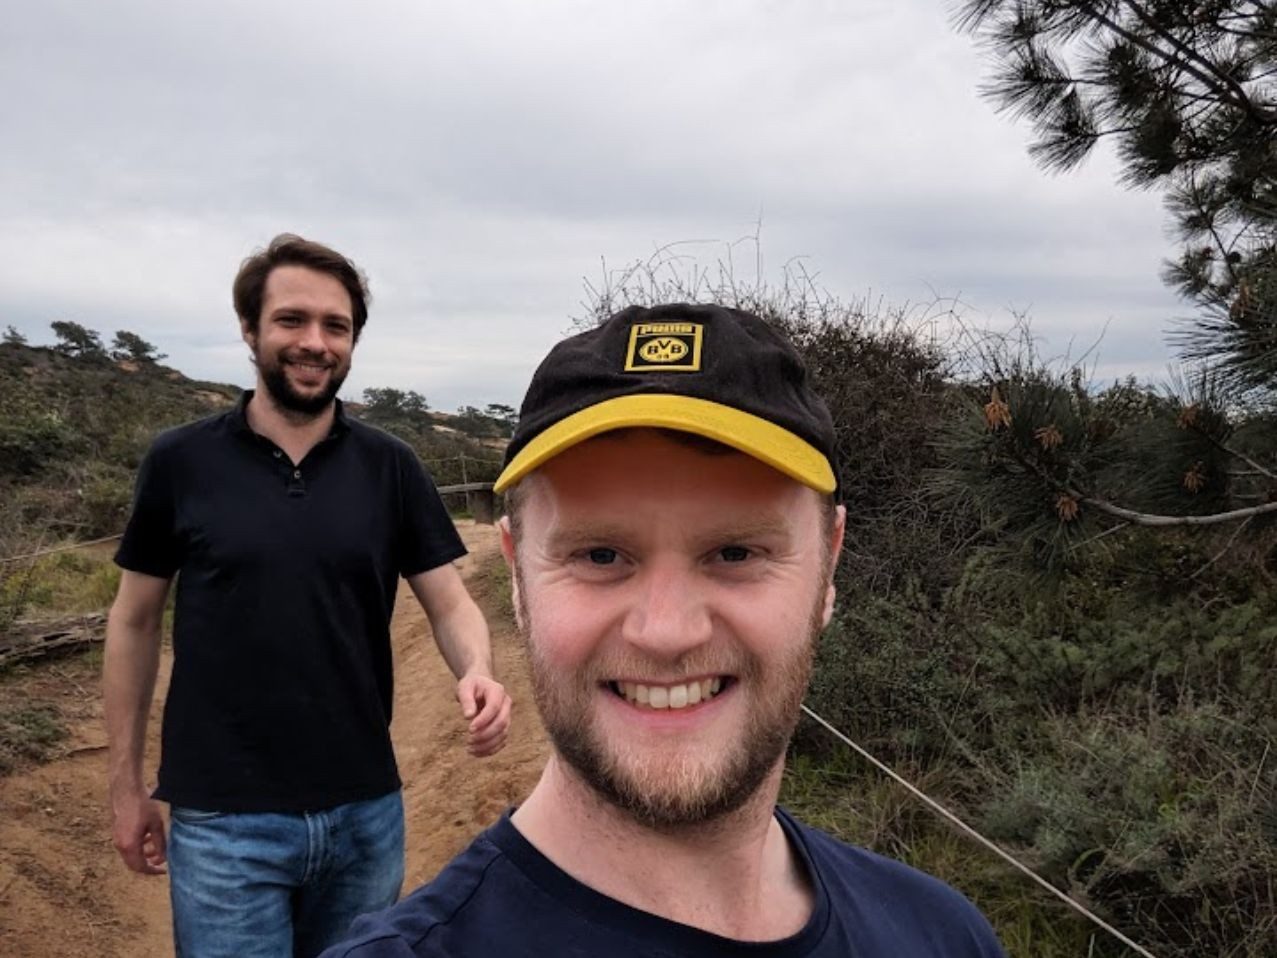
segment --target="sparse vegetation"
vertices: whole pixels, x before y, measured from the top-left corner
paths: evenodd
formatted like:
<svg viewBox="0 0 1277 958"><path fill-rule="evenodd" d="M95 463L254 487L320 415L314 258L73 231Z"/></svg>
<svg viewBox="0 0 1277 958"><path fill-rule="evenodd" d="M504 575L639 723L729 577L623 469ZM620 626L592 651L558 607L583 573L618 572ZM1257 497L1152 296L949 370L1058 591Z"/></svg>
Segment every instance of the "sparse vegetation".
<svg viewBox="0 0 1277 958"><path fill-rule="evenodd" d="M54 747L66 737L67 731L57 710L50 706L34 705L15 708L0 709L0 775L8 774L24 763L47 761L52 754Z"/></svg>

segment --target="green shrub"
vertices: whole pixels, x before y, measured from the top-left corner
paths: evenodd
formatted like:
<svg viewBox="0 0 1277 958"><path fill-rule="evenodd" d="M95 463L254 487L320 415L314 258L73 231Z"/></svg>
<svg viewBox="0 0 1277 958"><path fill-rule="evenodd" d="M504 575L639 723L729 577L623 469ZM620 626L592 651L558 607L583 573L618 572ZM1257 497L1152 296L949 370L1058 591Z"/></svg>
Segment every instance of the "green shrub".
<svg viewBox="0 0 1277 958"><path fill-rule="evenodd" d="M822 641L810 700L813 708L887 761L931 775L943 770L945 797L981 819L983 827L1159 955L1263 954L1261 930L1277 920L1277 898L1269 880L1277 871L1277 693L1277 593L1264 590L1205 602L1190 593L1160 605L1135 587L1101 585L1111 569L1097 567L1050 593L1028 589L1001 564L972 559L959 583L934 600L915 587L891 596L844 594L835 624ZM823 732L805 732L798 742L814 754L830 754Z"/></svg>
<svg viewBox="0 0 1277 958"><path fill-rule="evenodd" d="M8 774L24 761L44 762L52 756L55 745L65 739L68 733L57 710L51 706L35 705L0 711L0 774Z"/></svg>
<svg viewBox="0 0 1277 958"><path fill-rule="evenodd" d="M1260 757L1271 745L1275 729L1258 730L1216 705L1185 702L1170 715L1153 708L1060 717L1048 721L1046 747L1021 761L985 804L981 823L990 836L1021 848L1051 882L1094 904L1161 955L1190 956L1224 953L1253 956L1270 954L1272 921L1277 914L1277 892L1270 879L1277 874L1277 837L1265 824L1277 809L1277 775L1259 766Z"/></svg>

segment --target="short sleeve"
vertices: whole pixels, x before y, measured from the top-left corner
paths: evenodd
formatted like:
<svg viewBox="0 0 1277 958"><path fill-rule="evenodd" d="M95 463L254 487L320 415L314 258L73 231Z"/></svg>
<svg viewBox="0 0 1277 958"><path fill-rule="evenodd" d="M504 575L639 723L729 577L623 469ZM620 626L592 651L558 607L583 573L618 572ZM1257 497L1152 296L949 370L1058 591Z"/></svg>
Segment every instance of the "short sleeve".
<svg viewBox="0 0 1277 958"><path fill-rule="evenodd" d="M162 454L153 446L141 463L136 480L131 514L115 558L115 563L124 569L162 578L170 578L177 572L181 562L181 549L176 527L175 491L171 474L164 464Z"/></svg>
<svg viewBox="0 0 1277 958"><path fill-rule="evenodd" d="M400 526L398 540L398 564L400 575L407 577L441 566L466 554L466 550L432 480L410 448L404 447L399 456L401 480Z"/></svg>

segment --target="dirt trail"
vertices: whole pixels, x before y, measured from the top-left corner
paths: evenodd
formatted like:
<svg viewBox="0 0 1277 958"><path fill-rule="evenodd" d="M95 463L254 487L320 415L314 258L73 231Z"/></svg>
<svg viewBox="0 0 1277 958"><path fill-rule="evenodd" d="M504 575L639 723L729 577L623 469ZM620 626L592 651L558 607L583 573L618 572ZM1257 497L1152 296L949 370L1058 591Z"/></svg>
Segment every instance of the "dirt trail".
<svg viewBox="0 0 1277 958"><path fill-rule="evenodd" d="M95 662L77 659L34 671L29 677L0 689L0 694L56 703L72 728L62 759L0 780L0 957L39 958L69 954L147 958L172 954L167 879L137 876L126 870L111 847L105 806L106 776L100 685ZM479 761L463 749L463 724L453 694L453 680L434 647L426 618L406 587L402 585L391 633L396 657L396 698L393 734L403 780L407 828L406 892L430 877L476 833L531 790L548 750L532 703L523 654L510 623L495 529L464 522L457 524L471 552L460 569L490 622L498 671L516 701L512 738L499 755ZM165 653L149 728L146 768L153 775L157 763L160 710L172 660Z"/></svg>

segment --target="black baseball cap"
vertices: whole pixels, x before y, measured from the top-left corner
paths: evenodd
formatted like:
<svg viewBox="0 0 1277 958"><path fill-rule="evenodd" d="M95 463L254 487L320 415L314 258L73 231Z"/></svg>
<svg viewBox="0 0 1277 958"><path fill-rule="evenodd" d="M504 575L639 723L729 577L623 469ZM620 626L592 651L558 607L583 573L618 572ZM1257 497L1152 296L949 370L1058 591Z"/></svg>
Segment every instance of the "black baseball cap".
<svg viewBox="0 0 1277 958"><path fill-rule="evenodd" d="M556 344L533 374L495 491L503 492L549 459L594 435L622 428L657 427L696 434L738 449L823 494L837 490L833 423L824 403L811 388L804 363L789 340L766 321L746 311L713 305L670 304L651 307L628 307L595 328Z"/></svg>

